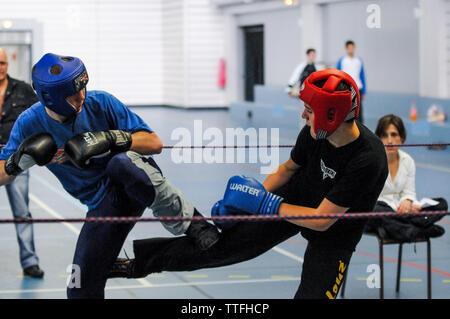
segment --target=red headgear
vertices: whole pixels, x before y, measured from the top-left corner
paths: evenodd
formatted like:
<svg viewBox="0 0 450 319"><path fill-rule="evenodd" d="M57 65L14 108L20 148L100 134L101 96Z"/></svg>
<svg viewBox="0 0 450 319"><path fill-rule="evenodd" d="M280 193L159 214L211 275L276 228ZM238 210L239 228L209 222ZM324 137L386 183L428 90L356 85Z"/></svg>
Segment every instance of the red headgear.
<svg viewBox="0 0 450 319"><path fill-rule="evenodd" d="M345 72L335 69L330 69L314 72L304 81L300 93L300 99L311 107L314 113L314 129L317 139L322 139L334 133L343 122L357 117L359 112L360 100L359 90L354 80ZM342 81L350 85L350 90L340 91L335 91L338 85ZM324 83L322 87L317 86L318 82Z"/></svg>

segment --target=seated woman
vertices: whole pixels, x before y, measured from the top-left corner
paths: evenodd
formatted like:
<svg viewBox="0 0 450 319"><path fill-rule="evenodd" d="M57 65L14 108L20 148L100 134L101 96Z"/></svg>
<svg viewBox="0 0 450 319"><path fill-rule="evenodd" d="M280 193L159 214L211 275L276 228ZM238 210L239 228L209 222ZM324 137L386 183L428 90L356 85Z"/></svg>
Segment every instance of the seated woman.
<svg viewBox="0 0 450 319"><path fill-rule="evenodd" d="M374 211L379 212L386 212L390 211L400 213L425 211L432 211L447 210L448 204L444 198L424 198L419 202L416 197L415 186L415 164L412 157L398 147L385 147L388 161L389 173L382 191L375 207ZM382 225L389 233L389 228L386 228L386 223L397 223L401 221L405 224L408 223L412 224L423 229L433 226L433 229L428 230L429 237L435 237L443 234L444 230L442 227L433 224L444 216L425 216L396 219L388 218L381 218L369 219L366 228L366 232L379 232ZM375 133L382 141L386 145L398 145L403 144L406 139L406 131L403 122L400 117L391 114L383 117L378 122ZM392 238L396 234L387 234ZM397 229L400 225L396 224Z"/></svg>

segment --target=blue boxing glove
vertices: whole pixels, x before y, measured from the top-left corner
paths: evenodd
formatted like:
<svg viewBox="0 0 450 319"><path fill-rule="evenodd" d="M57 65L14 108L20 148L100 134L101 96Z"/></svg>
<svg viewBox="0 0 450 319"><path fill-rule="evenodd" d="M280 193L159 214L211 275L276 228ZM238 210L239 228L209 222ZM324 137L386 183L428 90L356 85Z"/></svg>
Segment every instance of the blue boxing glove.
<svg viewBox="0 0 450 319"><path fill-rule="evenodd" d="M214 204L211 210L211 216L214 217L219 217L228 216L232 215L230 211L223 205L223 200L220 200ZM237 221L227 220L213 219L214 224L219 228L223 230L226 230L232 227L236 222Z"/></svg>
<svg viewBox="0 0 450 319"><path fill-rule="evenodd" d="M228 182L223 201L224 206L228 209L239 210L258 215L278 215L279 206L283 200L283 198L265 190L264 186L255 179L250 177L240 176L233 176Z"/></svg>

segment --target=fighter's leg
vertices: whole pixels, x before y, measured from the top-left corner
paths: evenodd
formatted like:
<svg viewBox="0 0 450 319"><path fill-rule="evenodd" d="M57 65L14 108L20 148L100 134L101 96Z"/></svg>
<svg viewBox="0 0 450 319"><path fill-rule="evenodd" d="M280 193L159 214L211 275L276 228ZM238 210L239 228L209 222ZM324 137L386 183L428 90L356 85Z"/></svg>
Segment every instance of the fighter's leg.
<svg viewBox="0 0 450 319"><path fill-rule="evenodd" d="M122 277L135 278L144 277L151 273L165 271L191 271L204 268L220 267L252 259L258 256L299 232L303 228L286 221L270 221L265 222L239 222L229 229L222 231L220 240L213 246L206 251L199 251L186 237L170 238L152 238L134 241L135 260L119 260L115 263L114 268L110 275L112 277ZM285 198L287 202L295 203L296 198L295 185L293 180L275 193Z"/></svg>
<svg viewBox="0 0 450 319"><path fill-rule="evenodd" d="M278 221L276 222L240 222L236 224L231 228L222 232L220 239L215 245L205 251L201 251L195 248L190 241L185 237L171 238L154 238L134 241L134 249L135 257L134 262L133 277L144 277L149 274L154 272L169 271L191 271L203 268L209 268L225 266L249 260L258 256L269 250L275 246L296 234L300 231L300 227L285 221Z"/></svg>
<svg viewBox="0 0 450 319"><path fill-rule="evenodd" d="M68 298L104 298L104 289L109 272L128 234L134 225L133 223L85 223L82 228L77 243L73 261L74 272L73 276L79 275L79 278L72 278L69 284L67 291ZM122 189L113 184L108 190L105 198L96 208L91 210L87 213L87 217L116 216L139 216L143 213L145 206L139 210L132 209L133 206L124 195Z"/></svg>
<svg viewBox="0 0 450 319"><path fill-rule="evenodd" d="M345 245L340 245L336 243L336 239L327 238L325 239L315 240L309 241L307 248L305 252L300 285L295 295L294 299L332 299L336 298L344 278L346 272L354 249Z"/></svg>
<svg viewBox="0 0 450 319"><path fill-rule="evenodd" d="M199 212L195 209L192 203L185 198L181 191L171 184L163 175L153 158L141 155L135 152L130 151L114 156L108 165L108 175L117 183L122 184L128 197L143 205L151 208L155 217L184 217L201 216ZM179 235L184 233L195 240L198 246L202 249L207 249L217 241L219 237L217 229L212 225L201 219L201 221L166 221L162 222L163 226L170 232L175 235ZM114 169L121 166L121 170Z"/></svg>

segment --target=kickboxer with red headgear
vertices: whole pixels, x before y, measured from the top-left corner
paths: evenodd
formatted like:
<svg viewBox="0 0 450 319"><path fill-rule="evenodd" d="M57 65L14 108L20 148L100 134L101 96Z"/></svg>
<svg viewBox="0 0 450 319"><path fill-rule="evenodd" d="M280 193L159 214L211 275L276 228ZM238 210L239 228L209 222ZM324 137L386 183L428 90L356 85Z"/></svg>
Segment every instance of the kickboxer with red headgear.
<svg viewBox="0 0 450 319"><path fill-rule="evenodd" d="M347 212L371 212L388 176L388 167L383 144L371 131L355 119L358 114L360 99L356 84L348 74L334 68L312 73L306 80L299 96L305 107L302 116L306 122L287 161L265 179L263 185L252 177L234 176L228 182L223 199L213 205L212 216L220 216L250 214L280 216L281 220L269 222L231 222L215 221L222 230L221 239L205 253L197 252L186 238L148 239L134 242L135 259L129 260L126 274L114 270L109 276L142 277L152 272L194 270L202 268L223 266L251 259L267 251L274 246L300 232L308 241L304 259L300 286L294 297L303 299L335 298L338 292L353 252L362 235L365 220L322 219L282 220L284 216L309 216L328 214L342 215ZM275 290L272 297L278 297Z"/></svg>

